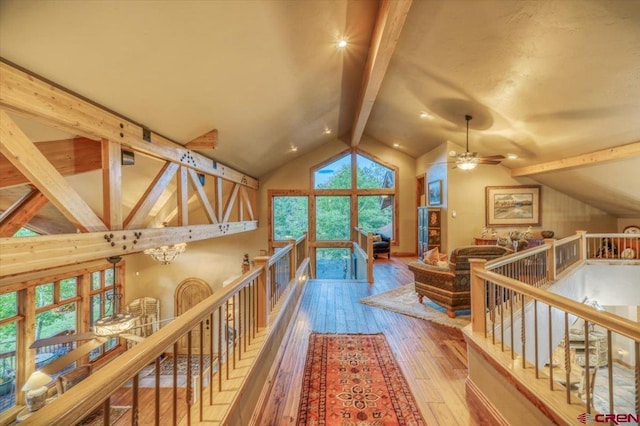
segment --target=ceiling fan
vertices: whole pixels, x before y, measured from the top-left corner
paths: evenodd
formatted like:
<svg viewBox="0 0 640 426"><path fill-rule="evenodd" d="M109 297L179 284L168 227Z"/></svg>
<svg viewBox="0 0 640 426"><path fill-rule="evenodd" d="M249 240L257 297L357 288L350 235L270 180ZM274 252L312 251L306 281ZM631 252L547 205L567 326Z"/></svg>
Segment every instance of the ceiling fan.
<svg viewBox="0 0 640 426"><path fill-rule="evenodd" d="M94 325L92 332L55 336L34 341L30 346L31 349L74 342L86 341L75 349L71 350L39 370L45 373L51 375L62 369L71 363L86 355L96 348L105 343L109 338L119 336L135 342L140 342L144 340L144 337L129 333L133 329L150 325L148 324L134 327L136 318L131 312L119 312L119 300L121 294L115 294L115 282L114 283L113 306L113 314L99 319ZM106 259L113 265L113 276L115 281L116 273L116 264L121 261L121 256L113 256Z"/></svg>
<svg viewBox="0 0 640 426"><path fill-rule="evenodd" d="M465 115L467 129L466 130L466 152L452 155L456 158L454 168L458 168L462 170L473 170L478 164L495 165L500 164L502 160L506 158L504 155L496 155L479 157L477 152L469 152L469 122L473 117L470 115Z"/></svg>

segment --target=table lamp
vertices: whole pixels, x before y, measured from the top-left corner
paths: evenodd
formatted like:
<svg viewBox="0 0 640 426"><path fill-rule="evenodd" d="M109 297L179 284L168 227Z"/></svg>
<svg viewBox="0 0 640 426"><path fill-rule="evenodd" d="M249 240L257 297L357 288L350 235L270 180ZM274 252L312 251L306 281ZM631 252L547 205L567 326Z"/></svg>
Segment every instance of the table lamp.
<svg viewBox="0 0 640 426"><path fill-rule="evenodd" d="M48 388L45 386L52 381L52 377L40 371L34 371L21 389L26 392L26 401L29 411L33 412L43 407L46 402Z"/></svg>

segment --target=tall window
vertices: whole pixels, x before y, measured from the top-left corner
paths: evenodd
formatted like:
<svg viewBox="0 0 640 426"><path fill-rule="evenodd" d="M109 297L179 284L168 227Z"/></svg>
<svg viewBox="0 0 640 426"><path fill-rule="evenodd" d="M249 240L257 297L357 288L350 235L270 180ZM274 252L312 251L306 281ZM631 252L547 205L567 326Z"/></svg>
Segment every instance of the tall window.
<svg viewBox="0 0 640 426"><path fill-rule="evenodd" d="M303 235L308 229L308 196L275 196L272 198L273 204L273 239L277 241L284 240L291 238L297 239Z"/></svg>
<svg viewBox="0 0 640 426"><path fill-rule="evenodd" d="M90 324L93 326L97 320L106 316L113 315L117 297L113 269L109 268L104 270L96 271L91 274L91 285L90 298L91 302L90 317ZM118 343L118 338L108 338L106 343L91 351L88 359L93 360L116 347Z"/></svg>
<svg viewBox="0 0 640 426"><path fill-rule="evenodd" d="M63 334L71 334L86 330L80 328L81 324L92 324L98 319L113 312L113 299L114 285L113 268L105 266L86 275L80 272L60 278L52 279L43 277L19 290L0 294L0 413L15 405L17 392L21 392L15 380L19 366L16 362L16 352L25 342L25 337L20 331L33 326L35 340ZM53 362L82 343L66 342L37 348L33 351L29 350L24 356L34 356L35 367L39 369ZM117 338L111 338L103 345L92 352L89 356L91 361L114 349L119 343ZM32 301L35 317L26 316L20 309L26 299ZM82 303L90 304L89 318L82 318ZM71 362L65 369L53 374L54 376L75 365Z"/></svg>
<svg viewBox="0 0 640 426"><path fill-rule="evenodd" d="M15 405L16 385L15 381L16 373L16 343L17 325L19 320L17 306L17 293L16 291L0 295L0 413Z"/></svg>

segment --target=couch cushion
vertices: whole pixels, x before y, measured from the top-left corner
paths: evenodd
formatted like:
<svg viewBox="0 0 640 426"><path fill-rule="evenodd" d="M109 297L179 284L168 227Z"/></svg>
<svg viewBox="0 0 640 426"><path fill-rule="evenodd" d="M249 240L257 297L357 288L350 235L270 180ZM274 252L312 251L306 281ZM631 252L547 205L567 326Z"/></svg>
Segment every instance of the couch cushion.
<svg viewBox="0 0 640 426"><path fill-rule="evenodd" d="M424 263L432 265L437 265L437 262L440 261L440 255L438 247L432 249L427 251L424 255L423 260Z"/></svg>

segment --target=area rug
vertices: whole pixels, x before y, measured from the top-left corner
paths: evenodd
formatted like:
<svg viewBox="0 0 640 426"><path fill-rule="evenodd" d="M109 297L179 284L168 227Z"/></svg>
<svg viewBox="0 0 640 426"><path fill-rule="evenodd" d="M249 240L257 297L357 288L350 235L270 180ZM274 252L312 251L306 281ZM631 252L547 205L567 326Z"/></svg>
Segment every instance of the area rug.
<svg viewBox="0 0 640 426"><path fill-rule="evenodd" d="M103 409L98 410L80 422L79 425L84 426L104 426ZM110 424L113 424L125 414L131 407L129 406L110 406Z"/></svg>
<svg viewBox="0 0 640 426"><path fill-rule="evenodd" d="M405 379L394 358L383 334L366 335L362 334L327 334L311 333L309 340L309 347L305 364L303 383L297 425L318 425L335 426L356 425L360 426L407 425L417 426L426 424L419 411Z"/></svg>
<svg viewBox="0 0 640 426"><path fill-rule="evenodd" d="M436 304L425 296L422 303L419 302L418 296L415 290L414 283L410 283L385 292L370 296L359 300L359 302L368 305L406 315L430 321L452 327L462 328L469 324L471 319L469 310L457 311L455 319L448 317L446 313L446 309Z"/></svg>
<svg viewBox="0 0 640 426"><path fill-rule="evenodd" d="M174 356L168 356L160 362L160 375L173 375L173 368ZM187 355L177 355L177 375L187 375ZM200 371L199 361L200 357L199 355L191 355L191 372L192 376L198 375ZM210 365L210 356L207 354L203 356L204 371L208 369Z"/></svg>

